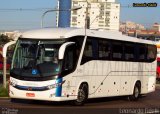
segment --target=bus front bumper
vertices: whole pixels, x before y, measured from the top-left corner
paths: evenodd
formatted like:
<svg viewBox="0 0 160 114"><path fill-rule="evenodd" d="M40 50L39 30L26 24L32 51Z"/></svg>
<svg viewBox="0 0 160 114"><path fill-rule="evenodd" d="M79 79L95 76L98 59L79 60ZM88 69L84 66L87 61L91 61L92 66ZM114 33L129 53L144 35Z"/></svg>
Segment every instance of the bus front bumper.
<svg viewBox="0 0 160 114"><path fill-rule="evenodd" d="M35 100L51 101L63 101L74 100L75 98L75 96L72 96L68 97L68 96L63 94L60 96L56 96L56 88L50 90L44 91L30 91L18 90L18 89L11 86L10 85L10 89L9 94L10 98L22 99Z"/></svg>

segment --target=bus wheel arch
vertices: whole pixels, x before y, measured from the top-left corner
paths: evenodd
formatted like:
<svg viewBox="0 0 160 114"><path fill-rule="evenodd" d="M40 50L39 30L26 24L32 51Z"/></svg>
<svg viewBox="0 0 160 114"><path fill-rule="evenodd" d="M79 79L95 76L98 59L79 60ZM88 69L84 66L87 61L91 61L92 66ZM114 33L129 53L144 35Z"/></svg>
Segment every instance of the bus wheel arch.
<svg viewBox="0 0 160 114"><path fill-rule="evenodd" d="M140 80L137 80L134 86L132 95L131 95L128 97L130 101L137 101L141 95L141 84Z"/></svg>
<svg viewBox="0 0 160 114"><path fill-rule="evenodd" d="M77 93L77 97L76 100L73 101L73 104L77 106L81 106L84 105L84 104L88 98L89 91L89 87L87 82L82 82L79 86Z"/></svg>

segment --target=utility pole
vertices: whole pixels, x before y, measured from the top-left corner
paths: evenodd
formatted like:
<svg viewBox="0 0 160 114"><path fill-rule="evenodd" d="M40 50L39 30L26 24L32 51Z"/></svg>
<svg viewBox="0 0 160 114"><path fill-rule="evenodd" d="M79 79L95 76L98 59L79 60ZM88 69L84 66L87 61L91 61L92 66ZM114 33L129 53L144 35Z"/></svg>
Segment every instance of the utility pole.
<svg viewBox="0 0 160 114"><path fill-rule="evenodd" d="M43 28L44 22L43 23L45 15L50 12L61 11L73 11L81 9L83 7L79 6L81 7L75 7L71 9L64 9L60 10L58 9L48 10L43 13L41 17L41 28Z"/></svg>
<svg viewBox="0 0 160 114"><path fill-rule="evenodd" d="M90 27L90 20L88 8L89 8L89 2L86 0L87 5L86 9L86 13L85 24L85 36L86 34L86 29L89 29Z"/></svg>
<svg viewBox="0 0 160 114"><path fill-rule="evenodd" d="M89 8L88 10L89 6L89 2L86 0L87 4L86 11L86 28L89 29L90 27L90 23L89 12Z"/></svg>

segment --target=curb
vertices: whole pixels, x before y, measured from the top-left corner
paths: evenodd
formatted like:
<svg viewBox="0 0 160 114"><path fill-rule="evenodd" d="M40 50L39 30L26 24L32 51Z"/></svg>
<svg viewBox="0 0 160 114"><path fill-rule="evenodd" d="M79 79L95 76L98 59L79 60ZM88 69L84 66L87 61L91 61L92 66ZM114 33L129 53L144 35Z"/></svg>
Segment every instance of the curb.
<svg viewBox="0 0 160 114"><path fill-rule="evenodd" d="M11 97L0 97L0 101L2 99L9 99Z"/></svg>

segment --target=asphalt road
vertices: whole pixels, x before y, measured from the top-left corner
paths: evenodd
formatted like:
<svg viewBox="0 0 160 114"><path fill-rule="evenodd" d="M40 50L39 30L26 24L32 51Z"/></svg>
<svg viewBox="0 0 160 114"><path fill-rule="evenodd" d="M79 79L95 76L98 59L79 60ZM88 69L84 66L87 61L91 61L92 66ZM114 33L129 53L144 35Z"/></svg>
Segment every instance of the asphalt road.
<svg viewBox="0 0 160 114"><path fill-rule="evenodd" d="M137 101L128 101L126 97L116 97L108 98L94 99L88 100L88 102L83 106L73 106L68 102L63 102L59 103L55 102L51 102L33 101L25 101L21 100L17 102L10 102L10 99L8 98L0 98L0 113L5 114L160 114L160 86L158 87L156 87L156 91L152 93L147 94L147 96L143 97Z"/></svg>

